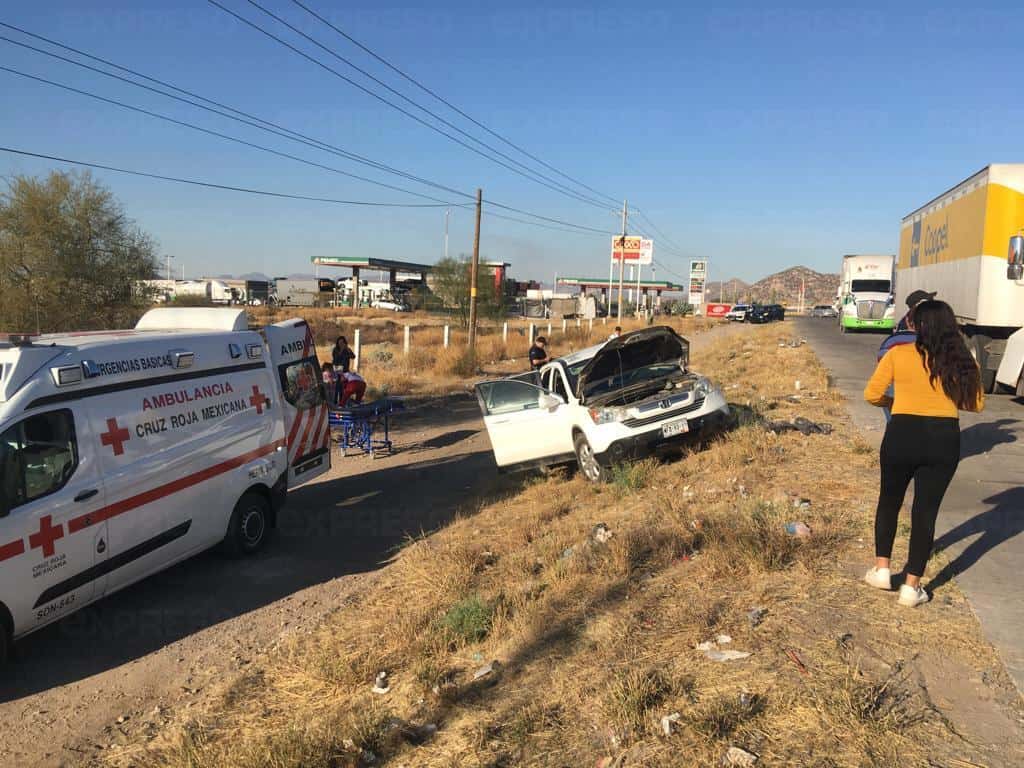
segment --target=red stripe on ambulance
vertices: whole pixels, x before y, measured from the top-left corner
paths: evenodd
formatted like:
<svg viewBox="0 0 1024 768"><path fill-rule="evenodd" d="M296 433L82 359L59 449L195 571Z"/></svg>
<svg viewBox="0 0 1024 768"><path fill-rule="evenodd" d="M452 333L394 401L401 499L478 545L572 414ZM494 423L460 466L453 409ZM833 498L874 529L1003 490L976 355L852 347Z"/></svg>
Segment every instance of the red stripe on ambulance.
<svg viewBox="0 0 1024 768"><path fill-rule="evenodd" d="M321 410L318 418L317 425L310 447L311 450L320 446L320 436L326 421L325 414L326 404Z"/></svg>
<svg viewBox="0 0 1024 768"><path fill-rule="evenodd" d="M68 531L73 534L99 522L104 521L194 486L239 467L253 460L274 452L285 443L281 439L231 459L115 503L88 514L68 520Z"/></svg>
<svg viewBox="0 0 1024 768"><path fill-rule="evenodd" d="M307 411L308 417L302 437L298 444L298 448L295 453L294 461L307 454L306 446L309 439L312 426L320 407L315 407Z"/></svg>
<svg viewBox="0 0 1024 768"><path fill-rule="evenodd" d="M4 561L22 554L25 552L24 540L20 539L0 546L0 562Z"/></svg>

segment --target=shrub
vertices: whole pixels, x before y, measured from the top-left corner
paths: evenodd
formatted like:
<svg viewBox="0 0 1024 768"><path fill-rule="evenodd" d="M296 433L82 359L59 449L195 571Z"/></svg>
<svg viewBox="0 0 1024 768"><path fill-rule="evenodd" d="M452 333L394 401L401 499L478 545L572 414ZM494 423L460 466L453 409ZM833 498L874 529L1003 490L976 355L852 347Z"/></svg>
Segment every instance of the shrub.
<svg viewBox="0 0 1024 768"><path fill-rule="evenodd" d="M480 641L485 638L490 631L494 610L494 606L481 599L478 595L473 595L453 605L446 613L441 621L441 625L446 632L454 638L468 643Z"/></svg>

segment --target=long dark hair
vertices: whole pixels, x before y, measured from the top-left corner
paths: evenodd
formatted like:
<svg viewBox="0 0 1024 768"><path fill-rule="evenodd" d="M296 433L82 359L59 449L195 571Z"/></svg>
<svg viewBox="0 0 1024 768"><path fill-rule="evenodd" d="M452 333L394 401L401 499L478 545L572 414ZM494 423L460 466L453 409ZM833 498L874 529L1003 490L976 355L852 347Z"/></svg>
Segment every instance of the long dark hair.
<svg viewBox="0 0 1024 768"><path fill-rule="evenodd" d="M930 300L919 304L913 309L912 320L917 334L916 347L924 362L932 387L938 379L946 395L962 410L975 409L981 392L981 381L978 366L965 344L950 305L942 301Z"/></svg>

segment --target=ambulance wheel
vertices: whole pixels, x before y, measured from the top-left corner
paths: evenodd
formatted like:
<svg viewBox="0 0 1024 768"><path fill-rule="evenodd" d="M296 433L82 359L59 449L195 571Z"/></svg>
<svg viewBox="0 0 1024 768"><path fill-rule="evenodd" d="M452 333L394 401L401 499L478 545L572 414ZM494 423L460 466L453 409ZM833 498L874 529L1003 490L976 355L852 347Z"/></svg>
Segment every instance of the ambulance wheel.
<svg viewBox="0 0 1024 768"><path fill-rule="evenodd" d="M2 619L0 619L0 669L6 664L9 658L12 641L10 632Z"/></svg>
<svg viewBox="0 0 1024 768"><path fill-rule="evenodd" d="M224 542L224 549L229 555L236 556L249 555L259 550L265 541L270 519L270 504L263 495L255 492L247 492L239 500L235 506Z"/></svg>

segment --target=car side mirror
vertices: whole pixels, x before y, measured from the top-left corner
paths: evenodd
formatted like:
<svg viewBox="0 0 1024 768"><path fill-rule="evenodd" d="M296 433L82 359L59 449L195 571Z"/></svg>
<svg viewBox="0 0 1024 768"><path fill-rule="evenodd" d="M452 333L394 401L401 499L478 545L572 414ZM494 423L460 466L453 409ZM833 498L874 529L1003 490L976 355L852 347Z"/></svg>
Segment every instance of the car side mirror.
<svg viewBox="0 0 1024 768"><path fill-rule="evenodd" d="M1018 235L1010 238L1009 243L1007 259L1007 279L1014 280L1021 280L1024 275L1024 236Z"/></svg>
<svg viewBox="0 0 1024 768"><path fill-rule="evenodd" d="M542 393L539 398L539 407L545 410L554 410L559 406L565 404L561 397L550 393Z"/></svg>

